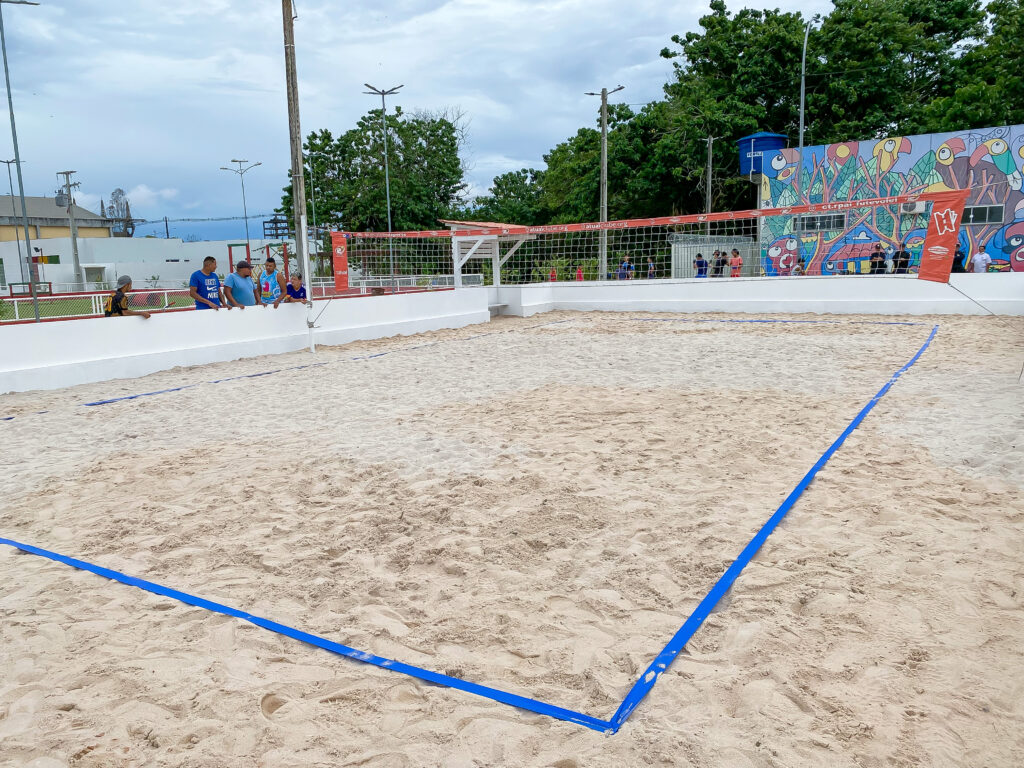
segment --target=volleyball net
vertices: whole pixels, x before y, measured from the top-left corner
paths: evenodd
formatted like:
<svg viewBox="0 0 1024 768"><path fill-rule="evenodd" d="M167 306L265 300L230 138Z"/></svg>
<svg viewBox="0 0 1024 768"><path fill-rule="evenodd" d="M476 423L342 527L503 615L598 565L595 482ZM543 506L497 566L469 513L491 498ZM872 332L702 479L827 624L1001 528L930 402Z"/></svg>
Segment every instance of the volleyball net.
<svg viewBox="0 0 1024 768"><path fill-rule="evenodd" d="M966 191L927 195L894 197L793 207L646 219L539 226L489 225L478 228L408 232L336 232L332 234L335 290L351 291L370 286L389 292L460 286L568 281L852 275L903 273L941 281L947 280L956 250Z"/></svg>

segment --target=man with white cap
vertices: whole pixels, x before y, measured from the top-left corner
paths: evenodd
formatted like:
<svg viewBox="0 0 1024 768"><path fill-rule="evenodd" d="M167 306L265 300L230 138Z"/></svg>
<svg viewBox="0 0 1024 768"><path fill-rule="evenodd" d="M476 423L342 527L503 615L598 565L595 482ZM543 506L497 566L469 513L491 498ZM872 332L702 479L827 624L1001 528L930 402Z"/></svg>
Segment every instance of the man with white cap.
<svg viewBox="0 0 1024 768"><path fill-rule="evenodd" d="M136 311L129 309L127 294L129 293L132 287L132 280L130 276L122 275L118 279L116 284L117 288L108 298L105 303L104 312L104 317L121 316L141 316L147 319L151 318L151 313L144 311Z"/></svg>

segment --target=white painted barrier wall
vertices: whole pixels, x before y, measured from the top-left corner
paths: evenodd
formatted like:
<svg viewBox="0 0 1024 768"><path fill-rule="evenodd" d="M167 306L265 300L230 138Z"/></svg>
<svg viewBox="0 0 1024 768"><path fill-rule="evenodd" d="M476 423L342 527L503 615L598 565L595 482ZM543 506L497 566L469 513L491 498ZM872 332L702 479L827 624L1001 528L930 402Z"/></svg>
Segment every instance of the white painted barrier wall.
<svg viewBox="0 0 1024 768"><path fill-rule="evenodd" d="M253 307L244 310L196 311L155 314L148 320L136 317L91 319L0 327L0 392L49 389L118 378L135 377L178 366L189 366L303 349L310 345L306 306L283 304L278 309ZM343 344L351 341L459 327L488 321L487 292L479 288L456 291L440 291L315 302L312 317L318 317L313 333L316 344Z"/></svg>
<svg viewBox="0 0 1024 768"><path fill-rule="evenodd" d="M554 310L572 310L773 313L887 314L898 315L947 314L979 315L988 314L975 301L997 314L1024 316L1024 273L954 274L949 285L920 280L913 276L845 276L778 278L732 278L675 280L547 283L489 288L491 304L505 304L500 313L523 316Z"/></svg>

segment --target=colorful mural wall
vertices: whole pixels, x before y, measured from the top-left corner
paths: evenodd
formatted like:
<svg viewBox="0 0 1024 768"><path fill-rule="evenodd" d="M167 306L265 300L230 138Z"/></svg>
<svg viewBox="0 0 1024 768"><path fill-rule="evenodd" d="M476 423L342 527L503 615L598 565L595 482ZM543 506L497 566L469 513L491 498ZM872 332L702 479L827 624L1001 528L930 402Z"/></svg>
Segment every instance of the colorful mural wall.
<svg viewBox="0 0 1024 768"><path fill-rule="evenodd" d="M980 130L849 142L804 148L802 168L797 148L782 149L762 158L761 197L762 207L782 207L962 189L971 190L958 239L966 260L984 247L993 262L991 270L1024 272L1024 124ZM926 215L897 207L882 209L861 209L846 215L845 220L822 217L798 222L795 217L765 217L762 227L761 240L764 270L767 275L789 274L798 259L803 259L807 274L867 272L870 252L879 241L890 255L905 241L916 269L927 223Z"/></svg>

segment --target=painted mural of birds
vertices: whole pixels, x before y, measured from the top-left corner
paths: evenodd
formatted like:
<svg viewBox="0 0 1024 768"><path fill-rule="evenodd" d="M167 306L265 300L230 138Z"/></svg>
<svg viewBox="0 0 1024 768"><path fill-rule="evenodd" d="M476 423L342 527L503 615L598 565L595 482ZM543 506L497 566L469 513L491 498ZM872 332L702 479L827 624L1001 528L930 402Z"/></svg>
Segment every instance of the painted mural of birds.
<svg viewBox="0 0 1024 768"><path fill-rule="evenodd" d="M762 168L762 201L776 201L779 194L785 186L791 184L795 177L800 157L799 151L791 148L780 150L769 158L765 158Z"/></svg>
<svg viewBox="0 0 1024 768"><path fill-rule="evenodd" d="M966 151L966 144L962 139L954 137L949 139L939 146L935 154L935 170L943 180L926 187L925 192L943 192L961 188L958 178L958 168L954 167L954 163L960 158L961 162L956 164L961 166L966 162L966 158L959 157Z"/></svg>
<svg viewBox="0 0 1024 768"><path fill-rule="evenodd" d="M1024 182L1024 176L1017 167L1015 160L1008 144L1004 139L998 138L986 141L979 145L972 155L970 161L971 166L974 167L984 159L988 157L996 168L1005 174L1011 190L1021 190Z"/></svg>
<svg viewBox="0 0 1024 768"><path fill-rule="evenodd" d="M912 149L912 144L906 137L899 138L887 138L878 142L871 152L877 162L876 168L879 176L883 175L893 168L902 154L909 153Z"/></svg>

